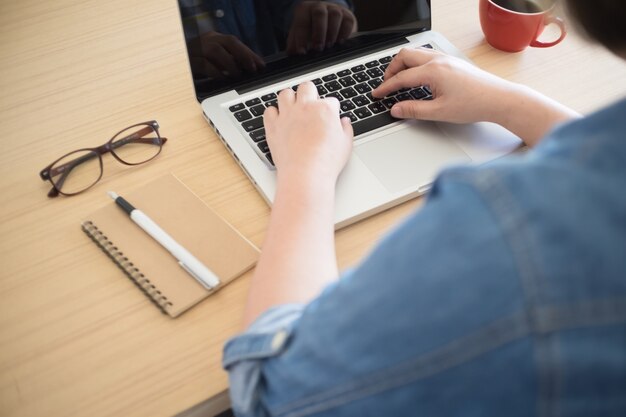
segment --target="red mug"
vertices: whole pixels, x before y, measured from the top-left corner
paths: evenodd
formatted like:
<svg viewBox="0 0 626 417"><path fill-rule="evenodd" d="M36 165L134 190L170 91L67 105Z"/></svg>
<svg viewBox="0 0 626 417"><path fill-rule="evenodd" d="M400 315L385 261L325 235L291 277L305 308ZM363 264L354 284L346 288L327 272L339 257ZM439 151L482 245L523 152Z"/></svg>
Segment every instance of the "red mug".
<svg viewBox="0 0 626 417"><path fill-rule="evenodd" d="M566 30L563 20L553 15L555 1L551 0L532 1L528 0L481 0L479 5L481 27L488 43L498 49L509 52L518 52L523 50L528 46L545 48L553 46L561 42L566 37ZM543 42L538 40L545 27L553 23L558 25L560 29L560 36L557 40L550 42Z"/></svg>

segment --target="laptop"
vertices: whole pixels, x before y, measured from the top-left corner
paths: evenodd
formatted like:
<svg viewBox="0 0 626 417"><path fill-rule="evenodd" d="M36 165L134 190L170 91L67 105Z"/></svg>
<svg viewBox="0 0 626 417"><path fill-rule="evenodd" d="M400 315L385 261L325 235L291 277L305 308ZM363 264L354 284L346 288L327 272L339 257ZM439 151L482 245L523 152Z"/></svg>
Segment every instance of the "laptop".
<svg viewBox="0 0 626 417"><path fill-rule="evenodd" d="M501 127L490 123L463 125L393 119L388 111L397 100L432 100L432 93L426 85L402 90L381 99L372 98L371 90L381 83L386 66L401 49L423 46L465 59L461 52L440 34L431 30L431 0L343 0L321 1L249 0L241 2L214 2L222 8L204 9L201 0L179 0L195 90L204 116L217 135L266 201L271 205L276 192L276 172L263 128L262 113L267 106L276 105L276 95L284 88L296 89L299 82L313 81L321 97L333 96L340 100L342 116L351 117L355 133L353 153L337 182L334 217L336 229L426 193L439 170L454 164L483 163L509 153L520 146L521 140ZM321 8L340 12L350 28L340 27L342 40L319 47L319 27L311 23L314 13L303 8ZM325 21L321 27L330 27Z"/></svg>

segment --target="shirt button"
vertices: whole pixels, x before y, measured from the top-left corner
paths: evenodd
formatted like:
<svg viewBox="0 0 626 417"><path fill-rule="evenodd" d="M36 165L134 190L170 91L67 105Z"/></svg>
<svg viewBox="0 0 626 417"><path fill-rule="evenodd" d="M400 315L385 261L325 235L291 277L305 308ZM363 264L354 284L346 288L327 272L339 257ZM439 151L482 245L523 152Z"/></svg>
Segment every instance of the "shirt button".
<svg viewBox="0 0 626 417"><path fill-rule="evenodd" d="M285 330L281 330L276 333L273 338L271 343L271 347L273 351L277 351L282 348L282 347L287 339L288 335L288 334Z"/></svg>
<svg viewBox="0 0 626 417"><path fill-rule="evenodd" d="M217 9L215 12L215 17L220 18L224 17L225 13L224 14L224 10L220 9Z"/></svg>

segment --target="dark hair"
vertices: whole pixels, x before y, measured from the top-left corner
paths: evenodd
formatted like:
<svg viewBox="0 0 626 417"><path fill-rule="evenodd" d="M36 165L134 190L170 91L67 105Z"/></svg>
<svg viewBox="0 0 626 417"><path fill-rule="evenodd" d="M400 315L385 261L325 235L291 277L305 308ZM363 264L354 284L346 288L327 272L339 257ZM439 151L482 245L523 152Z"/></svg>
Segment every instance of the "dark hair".
<svg viewBox="0 0 626 417"><path fill-rule="evenodd" d="M626 48L626 1L622 0L566 0L565 2L570 14L588 36L614 51L619 51Z"/></svg>

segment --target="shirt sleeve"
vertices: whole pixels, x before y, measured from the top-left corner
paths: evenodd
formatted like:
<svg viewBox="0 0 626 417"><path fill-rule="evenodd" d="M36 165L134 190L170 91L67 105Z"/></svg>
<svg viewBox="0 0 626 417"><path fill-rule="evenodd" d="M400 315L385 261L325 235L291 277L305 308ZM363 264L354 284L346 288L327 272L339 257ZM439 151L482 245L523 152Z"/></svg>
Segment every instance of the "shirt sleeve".
<svg viewBox="0 0 626 417"><path fill-rule="evenodd" d="M471 168L454 170L439 178L423 207L394 230L354 269L345 273L339 281L330 285L309 305L276 307L261 316L247 331L228 342L224 351L224 365L230 375L232 406L237 416L298 415L401 415L418 403L426 415L452 415L455 404L440 396L463 380L463 376L448 375L458 365L480 358L487 361L480 369L489 369L489 352L503 341L522 333L516 321L523 306L520 284L516 277L515 260L503 234L500 221L490 208L490 181L499 181L499 173L476 174ZM504 398L513 397L519 387L508 386L524 380L525 375L517 375L516 368L496 386L488 386L489 392ZM514 357L525 357L525 345L510 344ZM470 388L480 390L487 385L465 383L463 390L470 396Z"/></svg>
<svg viewBox="0 0 626 417"><path fill-rule="evenodd" d="M280 354L289 340L293 329L303 310L303 305L289 304L271 308L254 321L245 332L227 342L224 349L223 366L229 373L229 383L232 407L238 414L243 416L264 415L263 410L257 410L258 390L261 383L261 366L263 360Z"/></svg>

